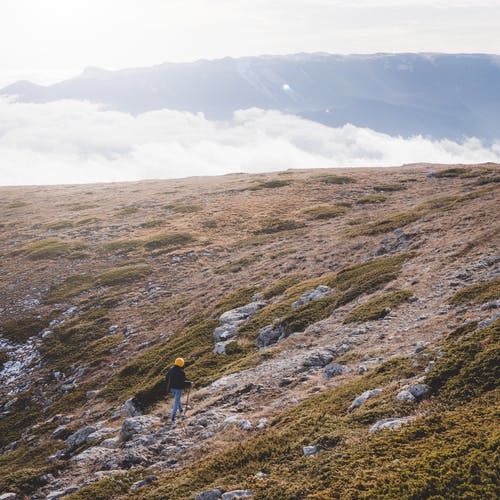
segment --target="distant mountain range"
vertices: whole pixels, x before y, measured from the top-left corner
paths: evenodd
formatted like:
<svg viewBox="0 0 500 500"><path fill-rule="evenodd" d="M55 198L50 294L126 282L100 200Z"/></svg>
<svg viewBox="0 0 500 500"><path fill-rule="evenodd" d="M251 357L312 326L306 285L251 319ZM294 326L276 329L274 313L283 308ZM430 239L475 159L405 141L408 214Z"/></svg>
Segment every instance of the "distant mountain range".
<svg viewBox="0 0 500 500"><path fill-rule="evenodd" d="M63 99L83 99L104 104L108 108L136 114L164 108L204 113L209 119L229 119L235 110L255 107L292 113L331 126L339 126L349 123L394 135L410 136L420 134L436 139L447 138L457 140L473 136L489 141L500 137L500 56L475 54L409 54L335 55L318 53L283 56L268 56L203 60L191 63L167 63L152 67L111 71L89 67L79 76L46 87L21 80L0 90L0 95L16 95L21 102L46 102Z"/></svg>

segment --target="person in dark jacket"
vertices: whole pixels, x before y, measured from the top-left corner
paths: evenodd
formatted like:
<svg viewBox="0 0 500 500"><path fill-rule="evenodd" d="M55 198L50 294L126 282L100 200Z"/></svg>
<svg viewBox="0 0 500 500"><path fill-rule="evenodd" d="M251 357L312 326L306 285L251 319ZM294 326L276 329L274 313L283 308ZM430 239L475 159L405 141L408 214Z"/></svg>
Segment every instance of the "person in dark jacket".
<svg viewBox="0 0 500 500"><path fill-rule="evenodd" d="M182 391L185 387L189 387L191 385L191 381L187 380L183 368L185 363L182 358L177 358L175 361L174 366L169 369L167 375L167 393L169 389L174 397L174 402L171 417L172 424L175 424L175 419L178 410L182 414L184 411L181 403Z"/></svg>

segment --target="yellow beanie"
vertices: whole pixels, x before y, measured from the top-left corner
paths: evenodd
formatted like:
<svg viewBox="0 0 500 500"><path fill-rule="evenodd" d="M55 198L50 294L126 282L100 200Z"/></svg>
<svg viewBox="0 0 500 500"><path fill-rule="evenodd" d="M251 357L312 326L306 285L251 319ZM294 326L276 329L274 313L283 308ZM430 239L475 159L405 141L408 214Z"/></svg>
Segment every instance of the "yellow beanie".
<svg viewBox="0 0 500 500"><path fill-rule="evenodd" d="M185 360L181 358L177 358L175 361L175 365L181 367L183 367L185 363L184 361Z"/></svg>

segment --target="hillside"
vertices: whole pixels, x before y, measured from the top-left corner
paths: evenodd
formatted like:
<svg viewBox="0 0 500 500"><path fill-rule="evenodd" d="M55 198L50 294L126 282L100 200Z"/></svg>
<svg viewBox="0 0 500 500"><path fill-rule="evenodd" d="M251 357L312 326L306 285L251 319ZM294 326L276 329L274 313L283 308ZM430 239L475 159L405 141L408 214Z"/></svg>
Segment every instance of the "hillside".
<svg viewBox="0 0 500 500"><path fill-rule="evenodd" d="M390 54L340 55L316 53L273 56L226 58L215 60L201 60L191 63L167 63L150 67L113 71L88 67L82 74L70 79L46 86L20 81L0 90L0 95L13 97L22 102L46 102L71 99L102 103L104 107L134 114L163 109L204 113L208 119L225 120L231 119L235 111L252 108L279 110L335 127L351 124L391 135L408 137L421 135L435 139L446 138L461 142L467 136L493 142L500 134L498 115L500 111L500 67L497 56L485 54Z"/></svg>
<svg viewBox="0 0 500 500"><path fill-rule="evenodd" d="M498 402L500 307L498 200L499 164L441 166L419 164L387 169L296 170L260 175L234 174L217 177L107 184L29 187L0 187L0 450L0 494L7 498L53 499L163 498L204 500L254 497L279 499L376 498L498 498ZM174 429L167 423L172 401L166 402L164 374L179 355L186 359L186 373L194 382L187 415Z"/></svg>

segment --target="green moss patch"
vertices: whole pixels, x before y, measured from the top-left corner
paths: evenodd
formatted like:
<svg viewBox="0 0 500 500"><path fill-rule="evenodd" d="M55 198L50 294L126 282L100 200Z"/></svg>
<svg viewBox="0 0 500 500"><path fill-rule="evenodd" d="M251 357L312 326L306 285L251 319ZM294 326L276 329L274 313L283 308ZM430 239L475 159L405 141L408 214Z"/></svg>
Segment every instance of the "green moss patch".
<svg viewBox="0 0 500 500"><path fill-rule="evenodd" d="M111 322L105 309L91 309L72 319L54 328L54 333L45 339L40 348L44 361L50 364L53 368L66 373L71 365L78 365L81 361L88 364L98 361L98 357L116 345L116 335L112 339L102 340L106 335Z"/></svg>
<svg viewBox="0 0 500 500"><path fill-rule="evenodd" d="M65 301L91 289L94 285L94 278L91 276L83 274L77 274L69 277L62 283L51 287L43 299L47 303L56 303Z"/></svg>
<svg viewBox="0 0 500 500"><path fill-rule="evenodd" d="M315 178L326 184L330 184L339 185L349 184L357 182L354 178L346 176L332 175L320 175Z"/></svg>
<svg viewBox="0 0 500 500"><path fill-rule="evenodd" d="M123 240L116 240L105 244L104 249L109 252L116 254L126 254L131 252L135 250L144 245L144 241L139 239L127 239Z"/></svg>
<svg viewBox="0 0 500 500"><path fill-rule="evenodd" d="M434 176L435 177L439 179L444 178L454 178L459 177L468 172L469 171L465 168L461 168L457 167L455 168L451 168L443 170L441 170L435 173Z"/></svg>
<svg viewBox="0 0 500 500"><path fill-rule="evenodd" d="M114 476L106 478L100 481L81 488L76 492L66 497L69 500L87 500L91 499L96 500L106 500L118 498L119 495L125 495L129 493L132 484L140 480L148 475L143 472L139 469L133 469L123 474L118 474Z"/></svg>
<svg viewBox="0 0 500 500"><path fill-rule="evenodd" d="M45 224L42 226L44 229L51 230L58 230L63 229L70 228L74 226L74 222L70 220L56 220L58 221L53 221Z"/></svg>
<svg viewBox="0 0 500 500"><path fill-rule="evenodd" d="M421 212L417 211L410 211L396 214L378 220L374 222L349 231L348 236L369 235L376 235L388 232L407 225L420 219L422 216Z"/></svg>
<svg viewBox="0 0 500 500"><path fill-rule="evenodd" d="M449 301L451 304L476 303L480 303L500 298L500 279L477 283L458 291Z"/></svg>
<svg viewBox="0 0 500 500"><path fill-rule="evenodd" d="M381 203L385 202L387 198L385 196L381 195L366 195L357 199L355 203L363 205L366 204L374 204Z"/></svg>
<svg viewBox="0 0 500 500"><path fill-rule="evenodd" d="M366 321L379 319L384 317L387 313L387 308L392 309L403 303L413 296L412 291L395 291L376 297L357 307L347 314L344 320L344 324L354 322L362 323Z"/></svg>
<svg viewBox="0 0 500 500"><path fill-rule="evenodd" d="M150 228L161 227L165 225L166 223L165 219L151 219L140 224L141 229L142 228Z"/></svg>
<svg viewBox="0 0 500 500"><path fill-rule="evenodd" d="M263 299L268 300L276 296L282 295L284 292L301 281L302 275L297 274L293 274L276 282L276 283L267 289L263 293Z"/></svg>
<svg viewBox="0 0 500 500"><path fill-rule="evenodd" d="M338 217L346 213L346 209L338 206L320 205L322 206L311 207L303 212L312 219L316 220L320 220L333 218Z"/></svg>
<svg viewBox="0 0 500 500"><path fill-rule="evenodd" d="M46 457L53 454L56 450L56 446L53 443L40 446L22 446L13 452L0 456L0 492L12 492L22 496L32 494L36 488L42 485L39 479L43 474L54 473L57 469L61 467L61 464L54 464L48 465L44 462Z"/></svg>
<svg viewBox="0 0 500 500"><path fill-rule="evenodd" d="M161 249L174 249L179 248L186 245L194 242L195 240L194 236L189 233L181 232L165 232L153 236L148 239L144 245L146 249L150 250Z"/></svg>
<svg viewBox="0 0 500 500"><path fill-rule="evenodd" d="M135 214L139 212L139 208L135 206L131 206L127 207L124 207L120 209L117 210L116 215L119 216L124 216L131 215Z"/></svg>
<svg viewBox="0 0 500 500"><path fill-rule="evenodd" d="M146 265L138 265L134 266L128 266L112 269L101 274L96 279L96 284L100 286L114 286L133 282L142 279L151 274L152 270L150 266Z"/></svg>
<svg viewBox="0 0 500 500"><path fill-rule="evenodd" d="M283 187L287 186L291 184L291 181L287 180L269 180L271 181L266 181L260 182L256 185L249 188L247 189L253 191L265 189L274 189Z"/></svg>
<svg viewBox="0 0 500 500"><path fill-rule="evenodd" d="M31 337L38 334L43 330L48 327L50 321L50 317L28 316L14 320L10 320L0 323L0 335L1 335L8 340L15 343L24 343Z"/></svg>
<svg viewBox="0 0 500 500"><path fill-rule="evenodd" d="M19 252L23 254L32 260L55 259L62 257L70 257L73 252L81 250L86 246L82 243L68 242L57 238L50 238L29 243L20 248Z"/></svg>
<svg viewBox="0 0 500 500"><path fill-rule="evenodd" d="M261 228L253 232L257 235L274 234L279 232L288 231L299 229L305 227L305 225L303 222L292 220L271 220L264 223Z"/></svg>
<svg viewBox="0 0 500 500"><path fill-rule="evenodd" d="M259 256L252 256L248 257L245 257L232 262L226 264L215 269L215 273L218 274L235 273L239 272L245 268L259 260Z"/></svg>

